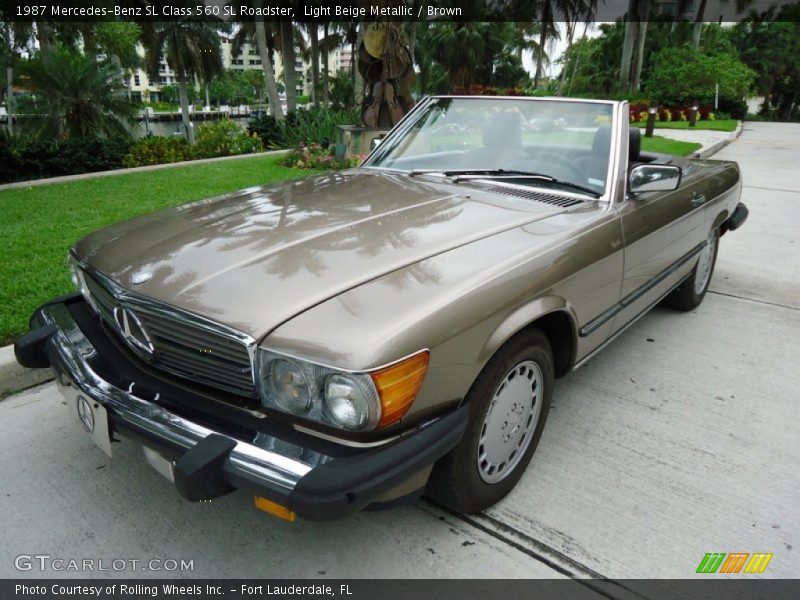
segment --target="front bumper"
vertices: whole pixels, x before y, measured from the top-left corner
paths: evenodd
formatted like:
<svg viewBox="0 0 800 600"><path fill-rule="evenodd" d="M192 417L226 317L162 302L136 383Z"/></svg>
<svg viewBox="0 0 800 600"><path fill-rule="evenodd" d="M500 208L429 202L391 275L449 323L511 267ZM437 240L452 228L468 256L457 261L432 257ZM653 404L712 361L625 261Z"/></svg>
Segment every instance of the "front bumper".
<svg viewBox="0 0 800 600"><path fill-rule="evenodd" d="M296 434L288 440L284 430L270 431L269 419L262 419L258 431L198 416L174 398L181 395L166 383L160 388L130 361L123 365L100 336L109 336L96 318L92 327L87 326L85 301L77 294L47 303L37 310L31 321L32 332L18 339L14 346L17 359L23 366L52 368L62 389L73 395L79 394L101 405L108 417L109 431L133 439L174 463L173 472L176 488L186 499L199 500L213 498L237 489L246 490L289 509L301 517L314 520L335 519L365 508L427 469L456 445L465 431L468 415L466 406L432 420L384 445L365 449L343 448L344 452L311 450L304 447Z"/></svg>

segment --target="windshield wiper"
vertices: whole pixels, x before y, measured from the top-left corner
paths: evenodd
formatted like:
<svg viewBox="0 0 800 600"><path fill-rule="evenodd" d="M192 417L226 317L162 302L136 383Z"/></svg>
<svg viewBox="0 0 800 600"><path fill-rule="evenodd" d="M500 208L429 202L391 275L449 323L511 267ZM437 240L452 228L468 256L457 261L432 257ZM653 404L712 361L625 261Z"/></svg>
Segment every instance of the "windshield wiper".
<svg viewBox="0 0 800 600"><path fill-rule="evenodd" d="M569 188L598 198L602 195L595 190L570 181L560 180L548 174L520 170L500 169L466 169L454 170L432 169L415 169L408 172L409 176L429 174L440 174L451 179L455 182L486 178L510 178L539 180Z"/></svg>
<svg viewBox="0 0 800 600"><path fill-rule="evenodd" d="M506 176L522 177L540 179L552 182L557 180L549 175L525 171L501 169L463 169L457 170L449 169L414 169L407 172L408 177L430 174L439 174L452 179L457 182L461 179L475 178L491 176L499 177Z"/></svg>

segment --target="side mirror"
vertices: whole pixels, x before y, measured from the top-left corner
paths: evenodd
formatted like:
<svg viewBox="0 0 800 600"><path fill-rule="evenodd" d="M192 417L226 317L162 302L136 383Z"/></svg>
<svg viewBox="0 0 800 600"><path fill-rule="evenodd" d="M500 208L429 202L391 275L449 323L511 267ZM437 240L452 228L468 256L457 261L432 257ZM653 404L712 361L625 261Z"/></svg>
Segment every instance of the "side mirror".
<svg viewBox="0 0 800 600"><path fill-rule="evenodd" d="M655 165L646 164L635 166L631 171L629 177L629 191L634 194L642 192L665 191L673 191L679 187L682 175L682 171L680 167L673 165Z"/></svg>

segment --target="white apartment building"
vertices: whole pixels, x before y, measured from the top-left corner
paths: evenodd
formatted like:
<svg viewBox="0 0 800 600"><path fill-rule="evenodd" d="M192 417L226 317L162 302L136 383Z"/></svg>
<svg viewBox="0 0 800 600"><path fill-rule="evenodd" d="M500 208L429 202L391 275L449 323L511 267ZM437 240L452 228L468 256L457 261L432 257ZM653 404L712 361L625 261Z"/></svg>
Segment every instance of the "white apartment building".
<svg viewBox="0 0 800 600"><path fill-rule="evenodd" d="M142 69L138 69L130 75L128 83L132 98L145 102L158 101L161 88L170 85L177 85L178 81L174 72L169 68L166 59L162 57L159 64L158 77L152 78ZM233 56L231 39L225 36L221 36L221 42L223 65L226 70L254 70L261 71L261 61L257 48L248 44L244 44L239 54ZM296 90L298 95L310 94L311 66L309 62L304 61L298 51L295 62ZM282 83L284 66L281 54L276 52L273 56L276 79ZM139 46L137 50L140 56L144 57L144 48Z"/></svg>

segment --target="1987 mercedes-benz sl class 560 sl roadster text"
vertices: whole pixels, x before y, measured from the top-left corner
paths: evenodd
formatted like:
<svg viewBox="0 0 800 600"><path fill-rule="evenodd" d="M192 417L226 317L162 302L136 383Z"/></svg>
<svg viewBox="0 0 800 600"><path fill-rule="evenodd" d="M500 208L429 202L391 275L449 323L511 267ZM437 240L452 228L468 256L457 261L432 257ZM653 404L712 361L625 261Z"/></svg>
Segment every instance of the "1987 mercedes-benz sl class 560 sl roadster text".
<svg viewBox="0 0 800 600"><path fill-rule="evenodd" d="M240 488L254 495L257 507L285 518L332 519L369 507L384 507L425 494L458 511L478 511L501 499L515 486L532 457L544 428L555 380L577 367L661 300L682 311L698 307L708 289L721 237L746 221L739 168L734 162L678 158L641 152L638 128L629 128L626 102L526 98L430 97L420 102L376 147L359 168L239 192L157 212L106 228L78 241L68 256L78 293L44 303L31 318L31 332L16 341L16 357L25 367L52 367L72 415L106 453L124 436L144 446L147 460L192 501L211 499Z"/></svg>

